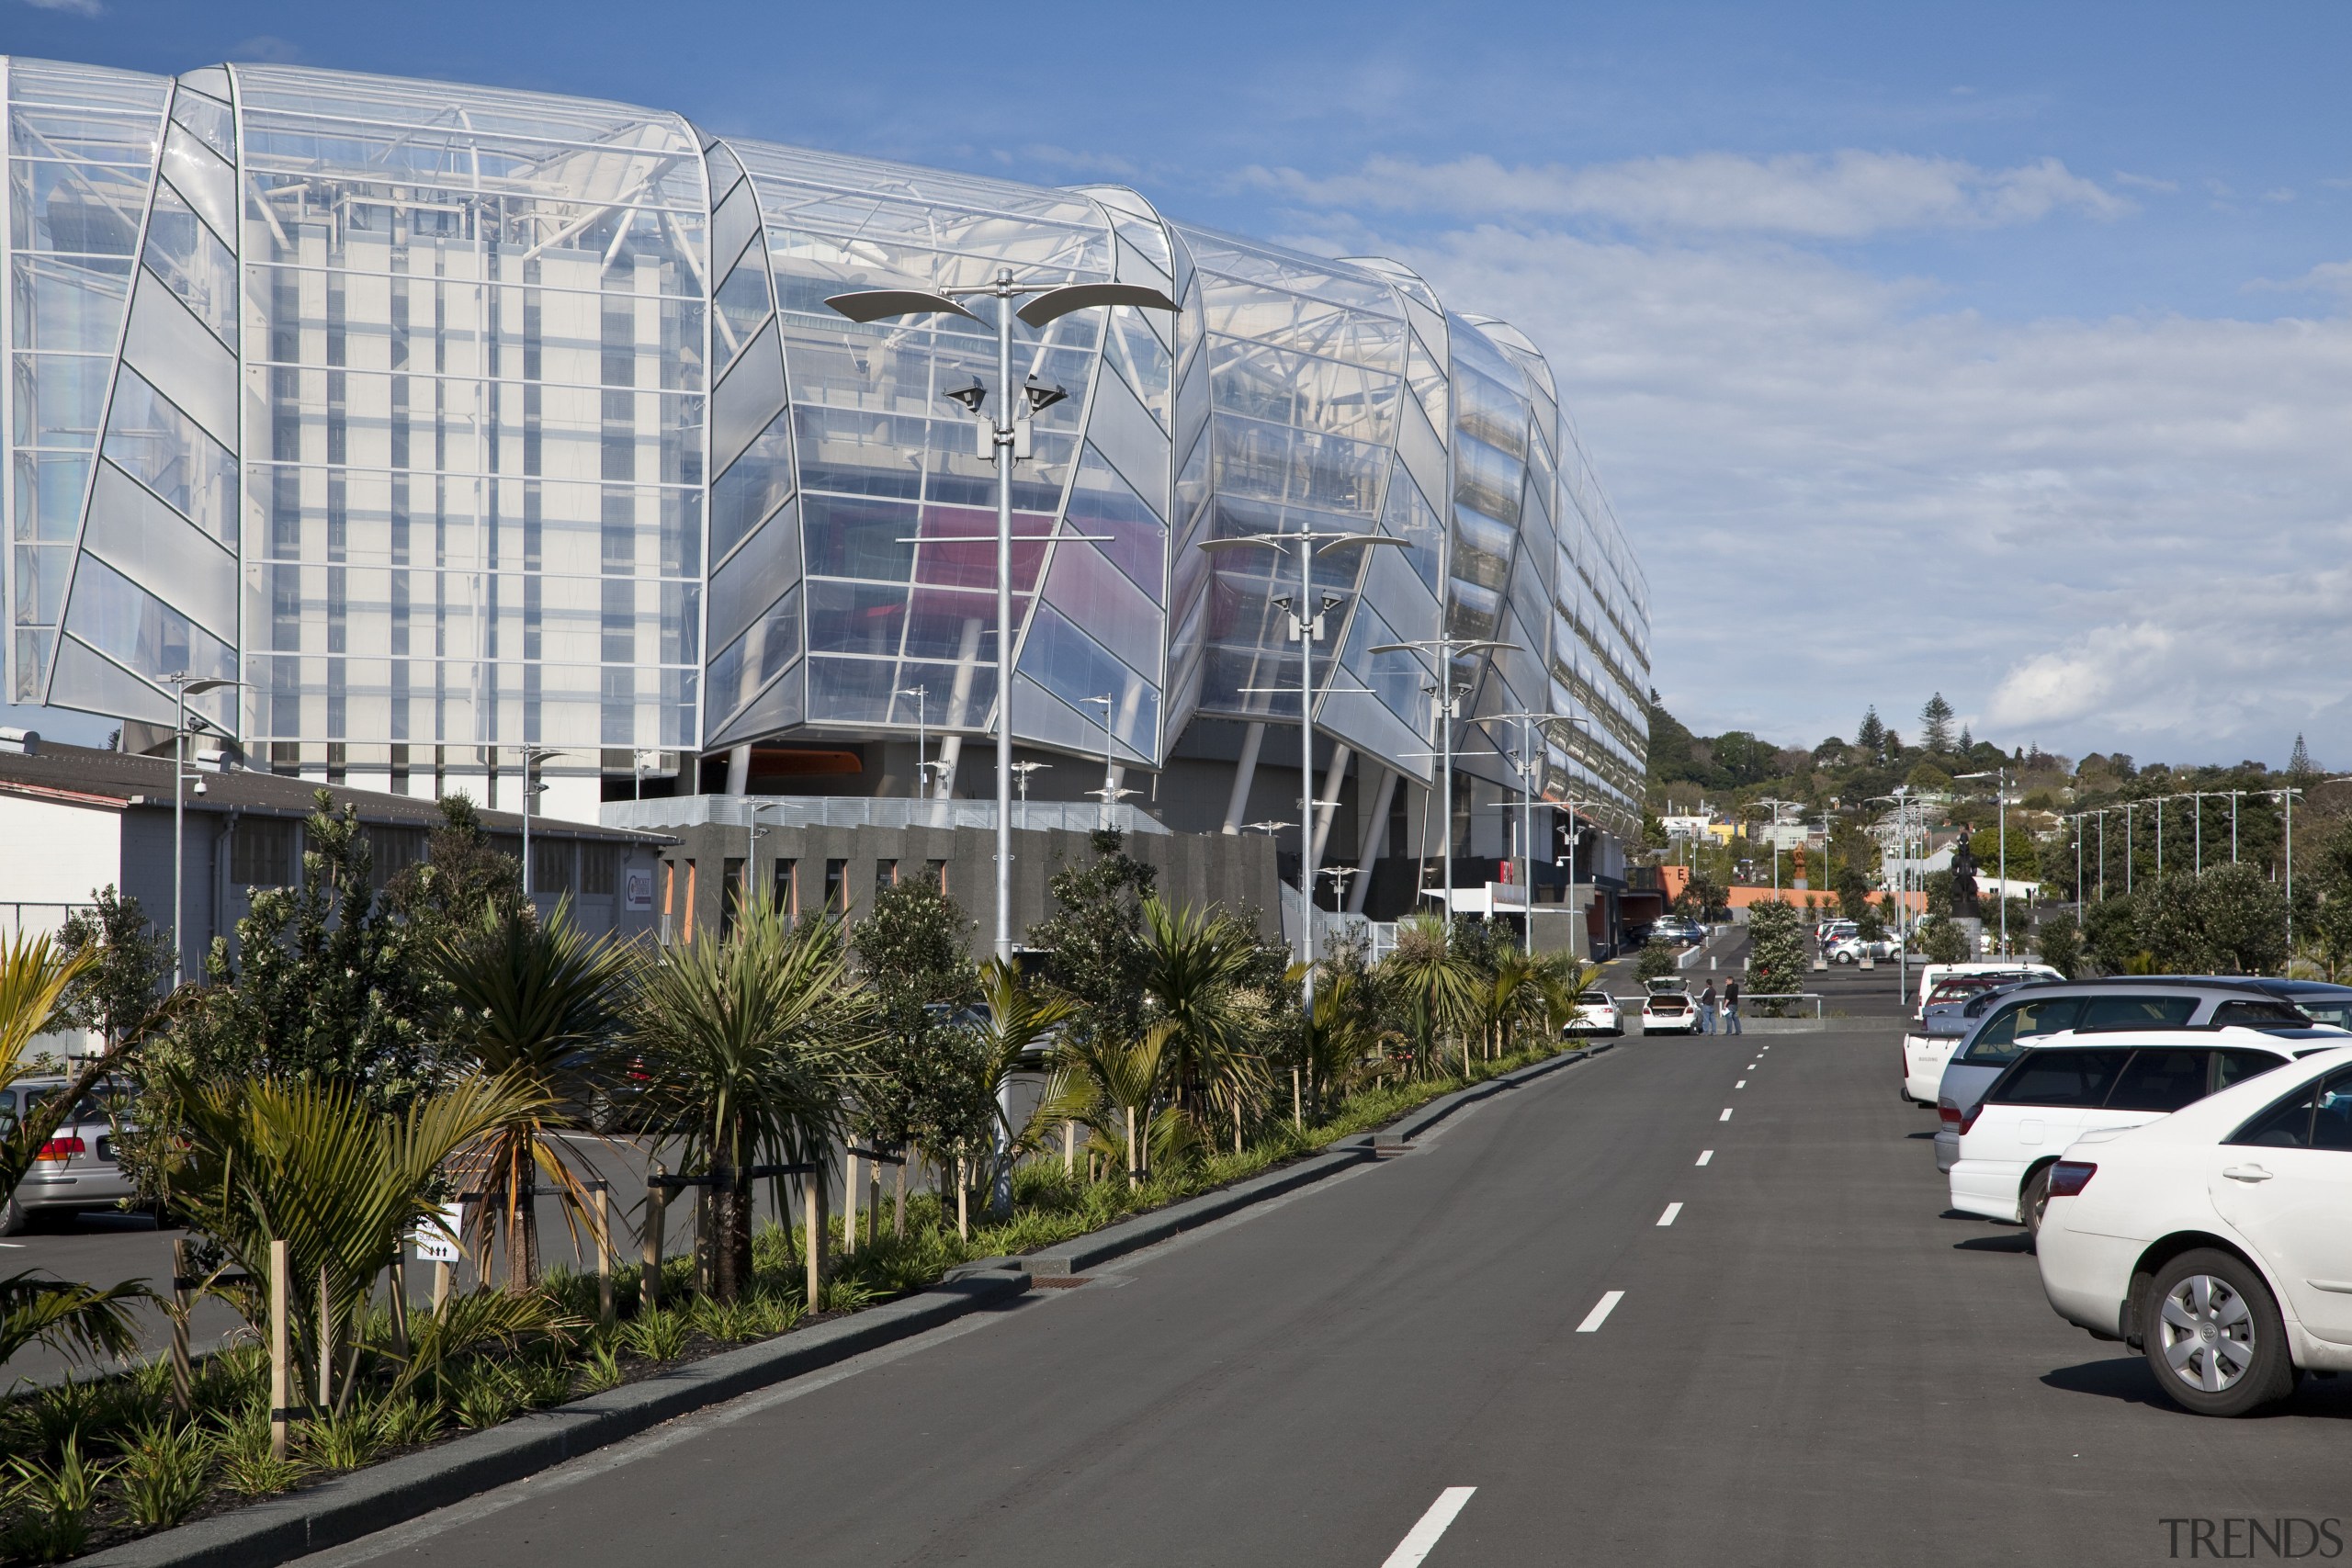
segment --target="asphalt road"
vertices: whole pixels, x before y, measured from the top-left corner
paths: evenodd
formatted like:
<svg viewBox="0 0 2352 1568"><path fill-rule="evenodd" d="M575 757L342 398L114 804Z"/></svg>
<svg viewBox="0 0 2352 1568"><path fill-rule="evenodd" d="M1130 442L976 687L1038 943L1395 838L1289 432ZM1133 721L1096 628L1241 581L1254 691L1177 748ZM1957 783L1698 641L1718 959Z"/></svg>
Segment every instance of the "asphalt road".
<svg viewBox="0 0 2352 1568"><path fill-rule="evenodd" d="M1427 1542L1429 1564L2149 1563L2188 1555L2187 1518L2325 1517L2344 1509L2342 1451L2352 1380L2309 1383L2281 1415L2236 1423L2189 1418L2157 1402L2140 1361L2064 1325L2049 1311L2015 1230L1947 1218L1924 1113L1900 1104L1890 1032L1639 1042L1471 1111L1400 1156L1000 1311L703 1416L310 1562L326 1563L762 1564L1405 1564L1408 1537ZM1830 977L1847 1011L1894 1010L1892 976Z"/></svg>

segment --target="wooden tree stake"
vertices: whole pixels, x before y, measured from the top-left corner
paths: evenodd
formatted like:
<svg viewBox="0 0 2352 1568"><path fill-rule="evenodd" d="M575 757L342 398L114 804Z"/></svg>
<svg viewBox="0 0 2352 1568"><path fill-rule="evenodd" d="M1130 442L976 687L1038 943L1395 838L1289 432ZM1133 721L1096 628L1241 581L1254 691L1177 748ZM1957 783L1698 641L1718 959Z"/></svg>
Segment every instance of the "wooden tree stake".
<svg viewBox="0 0 2352 1568"><path fill-rule="evenodd" d="M318 1371L317 1382L319 1409L322 1415L331 1408L333 1397L333 1356L334 1344L328 1268L322 1264L318 1273Z"/></svg>
<svg viewBox="0 0 2352 1568"><path fill-rule="evenodd" d="M825 1239L821 1192L822 1170L803 1179L803 1204L806 1239L805 1251L807 1310L812 1314L821 1310L821 1292Z"/></svg>
<svg viewBox="0 0 2352 1568"><path fill-rule="evenodd" d="M1074 1177L1077 1143L1076 1133L1077 1123L1073 1118L1065 1122L1065 1178Z"/></svg>
<svg viewBox="0 0 2352 1568"><path fill-rule="evenodd" d="M614 1324L616 1313L614 1274L615 1260L610 1224L609 1183L599 1179L594 1187L594 1219L598 1280L599 1324L608 1328Z"/></svg>
<svg viewBox="0 0 2352 1568"><path fill-rule="evenodd" d="M390 1322L395 1357L405 1359L411 1349L408 1321L407 1250L403 1240L390 1267Z"/></svg>
<svg viewBox="0 0 2352 1568"><path fill-rule="evenodd" d="M189 1262L187 1240L183 1238L173 1242L174 1303L171 1327L172 1405L184 1416L192 1407L192 1379L189 1357L187 1320L194 1296L189 1287Z"/></svg>
<svg viewBox="0 0 2352 1568"><path fill-rule="evenodd" d="M844 1234L842 1252L844 1258L854 1255L857 1249L857 1224L859 1205L859 1190L860 1157L853 1149L845 1152L844 1182Z"/></svg>
<svg viewBox="0 0 2352 1568"><path fill-rule="evenodd" d="M289 1287L290 1264L288 1242L280 1238L270 1243L268 1292L268 1324L270 1356L270 1394L271 1455L274 1460L283 1461L287 1455L288 1403L290 1396Z"/></svg>
<svg viewBox="0 0 2352 1568"><path fill-rule="evenodd" d="M645 1218L642 1233L642 1258L640 1272L640 1309L650 1314L660 1306L662 1258L667 1190L655 1183L667 1175L665 1165L656 1160L651 1166L646 1199Z"/></svg>

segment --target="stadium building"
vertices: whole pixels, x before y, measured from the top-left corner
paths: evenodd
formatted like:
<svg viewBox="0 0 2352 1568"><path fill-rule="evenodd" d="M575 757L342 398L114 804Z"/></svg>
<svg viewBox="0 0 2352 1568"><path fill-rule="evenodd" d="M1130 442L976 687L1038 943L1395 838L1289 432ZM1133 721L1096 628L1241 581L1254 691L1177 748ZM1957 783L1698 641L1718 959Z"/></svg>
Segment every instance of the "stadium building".
<svg viewBox="0 0 2352 1568"><path fill-rule="evenodd" d="M1450 852L1466 907L1512 908L1524 848L1538 910L1558 913L1572 870L1582 930L1610 942L1645 753L1646 589L1535 347L1509 324L1453 307L1398 263L1313 256L1183 224L1118 186L1043 188L707 134L676 114L609 102L268 65L209 66L175 78L13 58L0 62L10 135L6 231L6 684L14 700L115 716L131 750L170 747L177 678L237 681L187 704L245 767L356 788L518 807L527 749L546 749L537 811L678 837L661 899L686 932L743 883L846 907L862 883L962 855L888 835L977 832L993 819L993 728L1007 688L1032 831L1125 826L1169 860L1206 888L1295 877L1301 775L1296 568L1269 551L1204 552L1204 540L1302 528L1391 536L1407 547L1326 549L1315 560L1313 849L1329 908L1390 919L1422 899ZM995 375L994 307L857 326L822 303L847 289L972 286L1004 267L1027 279L1145 283L1179 310L1086 309L1014 333L1016 371L1069 394L1039 415L1014 484L1013 625L995 625L995 470L949 390ZM1446 635L1505 645L1454 660L1454 820L1438 821L1437 660L1405 645ZM1574 719L1532 732L1494 716L1532 712ZM864 836L858 853L818 852L822 832Z"/></svg>

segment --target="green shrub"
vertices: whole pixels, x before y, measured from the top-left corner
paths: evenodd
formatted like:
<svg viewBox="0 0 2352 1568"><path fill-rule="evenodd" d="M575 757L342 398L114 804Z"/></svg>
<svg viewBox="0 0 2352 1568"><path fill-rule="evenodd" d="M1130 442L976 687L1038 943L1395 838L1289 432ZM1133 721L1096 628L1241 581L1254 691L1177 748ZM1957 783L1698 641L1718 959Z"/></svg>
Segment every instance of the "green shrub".
<svg viewBox="0 0 2352 1568"><path fill-rule="evenodd" d="M202 1500L209 1480L214 1441L195 1423L176 1424L167 1421L141 1427L122 1444L122 1491L131 1522L143 1528L160 1529L177 1524Z"/></svg>

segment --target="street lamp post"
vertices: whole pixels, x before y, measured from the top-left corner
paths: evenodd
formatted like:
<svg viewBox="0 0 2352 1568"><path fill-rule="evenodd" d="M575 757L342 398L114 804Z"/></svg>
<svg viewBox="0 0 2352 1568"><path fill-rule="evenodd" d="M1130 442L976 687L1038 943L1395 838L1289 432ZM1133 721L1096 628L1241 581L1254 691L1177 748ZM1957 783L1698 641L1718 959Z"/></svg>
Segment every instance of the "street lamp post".
<svg viewBox="0 0 2352 1568"><path fill-rule="evenodd" d="M2006 819L2007 768L1999 768L1996 770L1954 775L1956 779L1980 779L1991 777L1996 781L1996 832L1998 836L1998 874L2001 885L1999 933L2000 952L2003 957L2009 957L2009 943L2007 931L2007 909L2008 898L2006 872Z"/></svg>
<svg viewBox="0 0 2352 1568"><path fill-rule="evenodd" d="M1290 638L1300 644L1301 660L1299 689L1302 751L1299 889L1303 1009L1311 1021L1315 994L1313 931L1314 840L1317 801L1314 773L1314 686L1312 659L1315 642L1326 634L1328 612L1344 601L1344 596L1327 594L1310 609L1314 595L1311 566L1318 551L1355 546L1407 547L1404 540L1375 534L1307 529L1295 532L1272 532L1206 540L1198 547L1212 555L1260 548L1281 550L1295 545L1300 570L1295 604L1283 596L1272 601L1285 609Z"/></svg>
<svg viewBox="0 0 2352 1568"><path fill-rule="evenodd" d="M1436 687L1442 813L1442 820L1441 854L1444 899L1443 921L1449 933L1453 914L1452 779L1452 725L1460 699L1470 688L1455 689L1453 673L1453 660L1469 652L1519 650L1519 645L1488 639L1459 638L1443 634L1438 637L1375 645L1369 652L1418 651L1434 653L1438 666Z"/></svg>
<svg viewBox="0 0 2352 1568"><path fill-rule="evenodd" d="M522 798L522 895L526 905L530 904L533 895L531 840L531 811L533 797L548 786L534 779L534 772L540 762L558 753L557 750L532 746L521 747L523 761L521 789Z"/></svg>
<svg viewBox="0 0 2352 1568"><path fill-rule="evenodd" d="M1522 787L1521 849L1522 897L1524 901L1523 931L1523 953L1532 957L1532 819L1534 802L1536 768L1532 739L1532 728L1534 724L1554 722L1586 725L1589 730L1590 720L1579 716L1521 712L1487 716L1491 720L1518 720L1521 725L1520 771ZM1573 838L1570 846L1570 912L1573 922L1574 909ZM1574 942L1572 923L1569 952L1573 957ZM1571 830L1573 834L1573 810L1570 807Z"/></svg>
<svg viewBox="0 0 2352 1568"><path fill-rule="evenodd" d="M1112 811L1117 800L1136 791L1117 786L1114 779L1113 716L1116 699L1114 694L1104 694L1083 699L1090 705L1102 705L1105 750L1103 784L1099 791L1088 792L1097 795L1102 803L1100 825L1106 829L1112 826Z"/></svg>
<svg viewBox="0 0 2352 1568"><path fill-rule="evenodd" d="M910 688L899 689L895 694L915 697L918 706L918 750L914 776L913 797L920 801L924 795L927 747L927 684L919 684Z"/></svg>
<svg viewBox="0 0 2352 1568"><path fill-rule="evenodd" d="M184 894L186 765L188 734L187 696L224 688L242 686L242 682L221 678L191 679L184 670L164 678L175 690L174 840L174 892L171 927L174 954L173 983L175 990L185 982L185 958L183 936Z"/></svg>
<svg viewBox="0 0 2352 1568"><path fill-rule="evenodd" d="M1002 423L981 416L988 391L977 379L967 388L946 394L984 423L980 436L997 471L997 625L995 957L1009 968L1015 958L1011 895L1012 764L1012 464L1029 455L1033 418L1068 395L1063 389L1029 379L1021 387L1027 406L1015 412L1011 327L1016 300L1028 299L1016 311L1023 324L1039 331L1067 313L1087 308L1125 306L1177 312L1178 303L1158 289L1134 284L1019 282L1009 266L1001 266L992 283L932 291L917 289L865 289L832 296L825 302L839 314L860 324L909 316L956 315L978 322L983 321L956 299L988 297L995 300L998 371L997 404ZM1012 1165L1006 1157L1012 1092L1009 1079L999 1094L996 1169L990 1205L1000 1214L1010 1209Z"/></svg>

